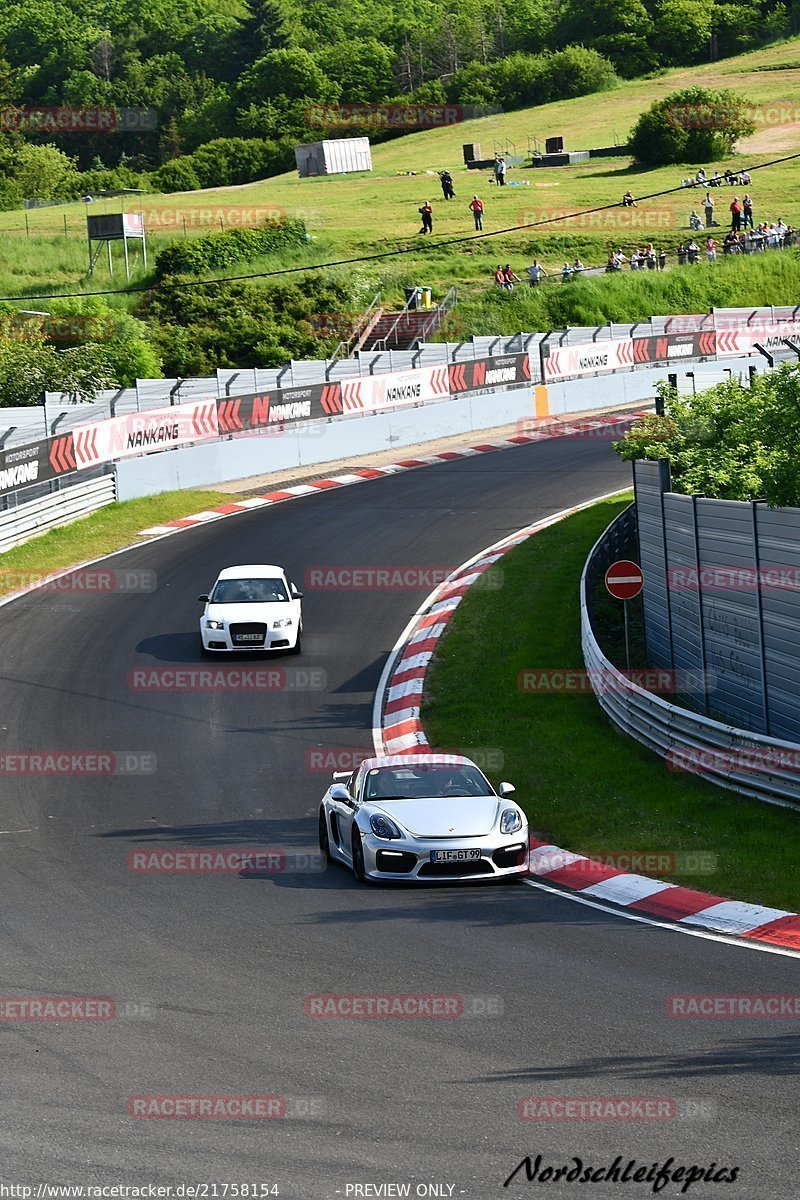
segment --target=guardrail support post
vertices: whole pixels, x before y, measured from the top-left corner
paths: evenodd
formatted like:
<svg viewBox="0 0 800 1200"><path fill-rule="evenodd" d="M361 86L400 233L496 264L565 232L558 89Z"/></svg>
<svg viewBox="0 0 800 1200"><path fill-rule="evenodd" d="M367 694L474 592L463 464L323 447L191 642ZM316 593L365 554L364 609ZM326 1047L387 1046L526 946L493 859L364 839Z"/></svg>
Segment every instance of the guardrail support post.
<svg viewBox="0 0 800 1200"><path fill-rule="evenodd" d="M709 710L706 652L704 623L703 616L703 600L699 544L697 512L697 500L704 497L704 494L693 494L691 498L692 510L692 524L695 564L697 576L697 596L698 630L700 653L702 668L703 700L704 711L707 715Z"/></svg>
<svg viewBox="0 0 800 1200"><path fill-rule="evenodd" d="M763 716L763 729L766 734L770 734L770 724L767 681L766 656L764 638L763 603L760 564L759 537L757 514L757 506L766 502L762 500L751 501L751 520L753 555L755 574L755 582L760 671L761 677L761 693Z"/></svg>

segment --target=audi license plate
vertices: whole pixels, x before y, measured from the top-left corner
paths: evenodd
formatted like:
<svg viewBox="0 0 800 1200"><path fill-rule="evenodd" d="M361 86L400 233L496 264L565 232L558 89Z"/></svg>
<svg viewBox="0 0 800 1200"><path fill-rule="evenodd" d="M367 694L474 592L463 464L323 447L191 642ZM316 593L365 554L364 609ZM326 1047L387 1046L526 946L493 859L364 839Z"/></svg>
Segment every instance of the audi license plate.
<svg viewBox="0 0 800 1200"><path fill-rule="evenodd" d="M237 634L234 640L238 643L245 642L262 642L263 638L262 635L255 633L250 634Z"/></svg>
<svg viewBox="0 0 800 1200"><path fill-rule="evenodd" d="M452 863L478 861L481 859L481 849L463 849L461 850L434 850L430 852L430 861L436 863Z"/></svg>

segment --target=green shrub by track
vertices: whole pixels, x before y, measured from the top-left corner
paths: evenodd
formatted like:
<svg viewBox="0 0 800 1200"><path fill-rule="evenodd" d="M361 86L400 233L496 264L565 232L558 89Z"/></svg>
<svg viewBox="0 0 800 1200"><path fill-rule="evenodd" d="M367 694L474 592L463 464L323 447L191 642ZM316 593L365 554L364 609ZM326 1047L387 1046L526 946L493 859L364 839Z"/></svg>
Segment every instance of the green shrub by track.
<svg viewBox="0 0 800 1200"><path fill-rule="evenodd" d="M796 851L800 814L752 801L688 775L669 772L660 758L612 727L592 694L524 692L518 689L518 674L525 669L583 669L579 624L579 580L585 559L596 538L628 501L619 499L598 504L540 533L506 555L498 566L502 587L477 589L465 596L441 642L427 680L422 716L432 746L501 749L505 762L501 778L513 781L534 833L569 850L601 857L634 850L672 854L700 851L718 856L714 874L660 873L662 879L719 895L796 911L800 902L800 872Z"/></svg>

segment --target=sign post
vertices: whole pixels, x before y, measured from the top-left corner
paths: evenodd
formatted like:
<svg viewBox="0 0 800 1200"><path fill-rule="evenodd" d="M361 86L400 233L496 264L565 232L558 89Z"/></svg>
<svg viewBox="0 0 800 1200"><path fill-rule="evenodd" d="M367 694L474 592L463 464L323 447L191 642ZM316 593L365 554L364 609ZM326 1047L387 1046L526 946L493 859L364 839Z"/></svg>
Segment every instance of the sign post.
<svg viewBox="0 0 800 1200"><path fill-rule="evenodd" d="M628 608L628 601L639 595L642 590L644 581L641 566L629 560L618 560L607 569L605 577L605 586L612 597L623 601L625 647L626 659L626 669L630 673L630 650Z"/></svg>

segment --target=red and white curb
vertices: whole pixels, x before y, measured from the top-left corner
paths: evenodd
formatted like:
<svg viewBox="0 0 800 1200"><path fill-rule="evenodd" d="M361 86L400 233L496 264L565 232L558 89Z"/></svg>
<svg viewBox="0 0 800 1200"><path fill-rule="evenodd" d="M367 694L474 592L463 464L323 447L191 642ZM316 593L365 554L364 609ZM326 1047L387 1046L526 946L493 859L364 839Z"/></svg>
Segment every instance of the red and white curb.
<svg viewBox="0 0 800 1200"><path fill-rule="evenodd" d="M564 437L598 436L612 426L635 421L648 414L644 410L615 416L617 420L611 421L606 417L578 420L568 422L545 418L543 424L529 433L516 435L509 438L416 457L377 467L360 469L307 483L274 490L253 498L227 503L208 510L157 525L141 531L141 536L162 536L243 512L274 505L318 492L346 486L431 465L516 447L530 443Z"/></svg>
<svg viewBox="0 0 800 1200"><path fill-rule="evenodd" d="M612 904L625 910L624 914L655 925L667 921L686 932L713 934L735 940L748 939L751 944L800 953L800 914L732 900L610 867L584 856L531 837L529 862L530 874L556 890L566 889L594 907ZM543 529L610 496L601 496L520 530L492 546L455 570L425 601L407 624L386 664L376 694L373 715L373 740L376 754L409 754L431 749L420 716L426 674L436 646L464 595L480 576L509 551Z"/></svg>

